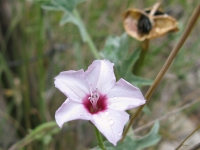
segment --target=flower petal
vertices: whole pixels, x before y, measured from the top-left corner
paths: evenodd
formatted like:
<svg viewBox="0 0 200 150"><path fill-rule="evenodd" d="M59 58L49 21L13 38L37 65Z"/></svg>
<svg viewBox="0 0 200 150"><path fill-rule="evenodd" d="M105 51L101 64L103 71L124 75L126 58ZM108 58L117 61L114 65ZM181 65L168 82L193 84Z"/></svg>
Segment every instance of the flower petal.
<svg viewBox="0 0 200 150"><path fill-rule="evenodd" d="M145 102L145 100L142 94L139 89L139 88L133 86L129 83L123 79L120 79L112 88L106 95L108 99L108 108L116 110L121 110L119 111L131 109L139 106L144 104Z"/></svg>
<svg viewBox="0 0 200 150"><path fill-rule="evenodd" d="M101 94L104 94L111 89L111 87L115 84L116 80L113 69L114 64L107 60L96 60L89 66L87 71L86 72L85 71L87 80L91 87L93 91L97 89Z"/></svg>
<svg viewBox="0 0 200 150"><path fill-rule="evenodd" d="M82 103L77 102L73 101L68 98L61 106L56 112L55 117L56 121L60 128L62 127L64 123L69 121L79 119L86 120L90 120L91 118L91 113L90 115L84 107Z"/></svg>
<svg viewBox="0 0 200 150"><path fill-rule="evenodd" d="M123 131L124 126L127 122L129 118L129 116L126 112L122 111L110 110L108 109L107 111L96 114L92 116L92 120L91 121L97 128L107 139L110 142L114 145L116 146L117 140L118 142L121 138Z"/></svg>
<svg viewBox="0 0 200 150"><path fill-rule="evenodd" d="M56 87L72 100L77 101L81 101L86 95L90 94L89 87L86 81L85 74L83 70L78 70L80 71L68 71L62 72L57 76L55 78L55 82L54 82Z"/></svg>

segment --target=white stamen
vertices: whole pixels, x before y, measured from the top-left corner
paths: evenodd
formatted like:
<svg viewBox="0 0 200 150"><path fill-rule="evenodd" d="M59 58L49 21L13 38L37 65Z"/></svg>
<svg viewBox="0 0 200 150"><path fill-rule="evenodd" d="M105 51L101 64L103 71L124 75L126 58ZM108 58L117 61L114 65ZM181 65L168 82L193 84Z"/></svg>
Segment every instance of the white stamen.
<svg viewBox="0 0 200 150"><path fill-rule="evenodd" d="M92 84L90 84L90 88L89 88L91 96L92 94Z"/></svg>
<svg viewBox="0 0 200 150"><path fill-rule="evenodd" d="M91 96L87 99L89 99L94 109L97 109L97 103L100 96L97 90L97 88L95 91L91 93Z"/></svg>

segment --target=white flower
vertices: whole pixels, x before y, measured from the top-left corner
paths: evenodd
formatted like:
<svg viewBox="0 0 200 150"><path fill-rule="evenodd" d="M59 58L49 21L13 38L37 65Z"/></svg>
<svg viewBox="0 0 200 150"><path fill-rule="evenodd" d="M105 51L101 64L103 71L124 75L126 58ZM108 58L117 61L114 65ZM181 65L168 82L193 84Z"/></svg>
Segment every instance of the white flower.
<svg viewBox="0 0 200 150"><path fill-rule="evenodd" d="M96 60L90 65L86 71L82 70L76 71L68 71L62 72L57 76L55 78L55 86L67 96L68 98L56 112L55 116L57 124L62 127L64 123L73 120L77 119L90 120L97 128L109 141L115 145L120 140L123 130L124 126L127 122L130 116L124 111L126 110L134 108L144 104L145 100L142 94L138 88L133 86L122 78L117 83L114 73L113 68L114 64L107 60Z"/></svg>

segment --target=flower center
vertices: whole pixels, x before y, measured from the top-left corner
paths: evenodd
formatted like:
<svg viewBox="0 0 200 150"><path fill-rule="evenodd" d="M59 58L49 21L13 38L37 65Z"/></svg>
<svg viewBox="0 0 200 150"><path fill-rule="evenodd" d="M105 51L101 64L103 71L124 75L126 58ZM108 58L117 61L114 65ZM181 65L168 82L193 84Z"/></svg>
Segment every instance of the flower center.
<svg viewBox="0 0 200 150"><path fill-rule="evenodd" d="M97 93L97 88L93 93L92 92L90 97L88 97L88 99L91 103L94 109L94 110L98 110L97 102L98 102L100 96L98 92Z"/></svg>
<svg viewBox="0 0 200 150"><path fill-rule="evenodd" d="M106 95L101 95L103 94L99 93L97 89L96 90L92 92L91 90L90 95L86 96L83 100L83 104L85 108L86 108L89 113L93 114L97 114L98 112L105 111L107 108L107 99Z"/></svg>

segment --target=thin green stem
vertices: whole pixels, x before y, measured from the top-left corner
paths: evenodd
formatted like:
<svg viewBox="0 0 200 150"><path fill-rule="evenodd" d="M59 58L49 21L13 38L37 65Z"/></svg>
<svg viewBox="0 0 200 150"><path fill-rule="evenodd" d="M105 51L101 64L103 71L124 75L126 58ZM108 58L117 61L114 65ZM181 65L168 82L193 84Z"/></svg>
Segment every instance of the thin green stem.
<svg viewBox="0 0 200 150"><path fill-rule="evenodd" d="M172 51L171 52L168 58L158 74L155 79L153 83L150 87L145 95L146 102L148 102L150 99L152 95L155 90L166 72L171 64L173 60L177 54L192 30L199 17L200 11L200 4L199 4L193 13L190 19L186 28L179 41ZM142 110L145 105L142 105L137 111L131 118L129 123L126 129L125 130L124 134L121 141L123 141L123 140L128 132L129 129L133 123L134 119L138 117Z"/></svg>
<svg viewBox="0 0 200 150"><path fill-rule="evenodd" d="M40 137L43 137L51 132L55 130L59 131L60 130L57 125L56 122L52 121L54 122L48 122L43 124L39 126L33 130L26 136L24 138L17 142L8 149L9 150L13 150L20 149L25 146L26 146L32 142L36 140Z"/></svg>
<svg viewBox="0 0 200 150"><path fill-rule="evenodd" d="M80 22L82 27L83 27L86 37L86 41L90 48L91 53L93 54L96 59L100 59L100 57L97 49L92 39L86 29L83 22L81 17L78 11L78 10L75 9L74 12L75 17L78 19L79 19Z"/></svg>
<svg viewBox="0 0 200 150"><path fill-rule="evenodd" d="M38 86L39 92L38 90L39 94L39 109L41 117L41 121L43 124L46 120L45 113L46 115L46 104L44 98L44 93L45 89L44 82L45 84L44 80L45 82L44 75L45 73L44 72L45 68L44 70L43 60L41 59L43 54L43 48L45 40L44 35L45 35L44 32L44 19L43 14L44 16L44 12L41 8L40 11L40 17L38 21L39 21L39 26L40 24L38 32L39 35L38 40L38 48L37 52L39 57L38 64L38 70L39 82L38 80L39 84Z"/></svg>
<svg viewBox="0 0 200 150"><path fill-rule="evenodd" d="M102 150L106 150L105 145L104 147L103 141L101 135L101 134L97 128L95 126L95 132L98 142L98 144Z"/></svg>
<svg viewBox="0 0 200 150"><path fill-rule="evenodd" d="M142 48L139 58L136 62L133 68L133 74L138 75L140 74L141 70L142 67L145 59L146 54L148 50L149 44L149 40L144 40L146 41L143 41L141 46Z"/></svg>
<svg viewBox="0 0 200 150"><path fill-rule="evenodd" d="M200 124L191 134L184 139L181 143L175 150L177 150L183 145L185 141L191 137L196 131L200 129Z"/></svg>

